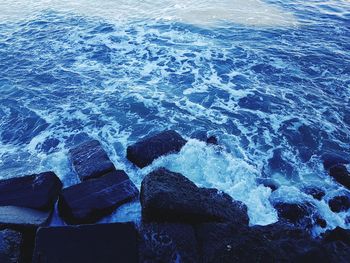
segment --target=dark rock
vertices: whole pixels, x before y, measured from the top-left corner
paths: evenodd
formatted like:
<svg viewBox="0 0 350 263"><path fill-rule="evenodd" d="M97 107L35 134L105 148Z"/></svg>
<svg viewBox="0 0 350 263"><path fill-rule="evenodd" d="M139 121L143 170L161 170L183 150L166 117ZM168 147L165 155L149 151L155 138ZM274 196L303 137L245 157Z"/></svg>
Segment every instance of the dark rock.
<svg viewBox="0 0 350 263"><path fill-rule="evenodd" d="M62 190L58 204L59 214L69 223L75 224L92 223L111 213L114 209L122 204L131 200L138 196L138 191L125 172L121 170L115 170L99 178L88 180L76 185L71 186Z"/></svg>
<svg viewBox="0 0 350 263"><path fill-rule="evenodd" d="M7 229L0 231L0 262L3 263L16 263L20 261L20 249L22 241L22 234L19 232L13 230Z"/></svg>
<svg viewBox="0 0 350 263"><path fill-rule="evenodd" d="M199 250L202 255L202 262L207 263L211 263L251 262L310 262L305 260L309 252L318 248L317 242L311 239L309 235L304 231L284 224L278 223L266 226L245 227L237 228L235 224L215 223L207 223L196 226Z"/></svg>
<svg viewBox="0 0 350 263"><path fill-rule="evenodd" d="M266 187L270 188L272 192L278 189L279 185L273 180L268 178L257 178L257 182L258 184L262 184Z"/></svg>
<svg viewBox="0 0 350 263"><path fill-rule="evenodd" d="M0 206L17 206L30 208L42 210L47 210L51 208L58 197L58 195L62 187L62 184L58 177L52 172L46 172L44 173L31 175L27 176L8 179L0 181Z"/></svg>
<svg viewBox="0 0 350 263"><path fill-rule="evenodd" d="M142 183L140 196L141 202L143 219L147 221L162 221L196 223L210 221L229 221L234 222L239 225L247 225L249 220L247 214L247 209L245 205L240 202L233 201L231 197L224 193L220 193L215 189L198 188L195 184L181 174L168 171L164 167L152 172L145 177Z"/></svg>
<svg viewBox="0 0 350 263"><path fill-rule="evenodd" d="M329 169L329 175L334 178L337 182L341 184L347 188L350 189L350 174L347 170L347 168L343 165L335 165L330 168Z"/></svg>
<svg viewBox="0 0 350 263"><path fill-rule="evenodd" d="M337 213L343 211L347 211L350 207L350 197L346 195L342 196L337 196L333 198L328 202L329 206L332 211Z"/></svg>
<svg viewBox="0 0 350 263"><path fill-rule="evenodd" d="M215 136L211 136L207 138L206 142L209 144L218 145L218 142L216 137Z"/></svg>
<svg viewBox="0 0 350 263"><path fill-rule="evenodd" d="M293 203L275 203L274 206L278 213L279 218L282 218L295 225L302 226L308 228L312 227L313 221L320 217L318 216L315 208L312 204L308 203L299 203L301 204Z"/></svg>
<svg viewBox="0 0 350 263"><path fill-rule="evenodd" d="M345 243L349 245L350 247L350 230L341 228L342 227L336 227L335 229L331 230L327 230L323 235L323 241L329 243L329 242L340 241Z"/></svg>
<svg viewBox="0 0 350 263"><path fill-rule="evenodd" d="M20 207L14 206L0 206L0 226L11 226L32 227L36 227L44 225L49 221L50 216L51 212L49 211L42 211L29 208Z"/></svg>
<svg viewBox="0 0 350 263"><path fill-rule="evenodd" d="M316 224L320 226L322 228L326 228L327 226L327 222L323 219L318 217L317 219L316 217Z"/></svg>
<svg viewBox="0 0 350 263"><path fill-rule="evenodd" d="M157 158L161 156L166 154L179 152L184 145L186 144L186 140L181 137L177 132L170 130L169 131L165 131L153 136L144 139L132 145L127 148L127 157L129 161L130 161L139 167L142 168L150 164Z"/></svg>
<svg viewBox="0 0 350 263"><path fill-rule="evenodd" d="M350 254L350 247L349 245L339 241L338 241L327 243L321 246L322 250L326 255L323 262L336 263L345 263L349 262ZM314 260L308 262L319 262Z"/></svg>
<svg viewBox="0 0 350 263"><path fill-rule="evenodd" d="M81 181L84 181L92 178L96 178L101 176L115 169L115 168L104 149L103 149L101 144L96 140L95 140L85 142L74 148L69 151L71 160L72 160L73 166Z"/></svg>
<svg viewBox="0 0 350 263"><path fill-rule="evenodd" d="M323 161L324 168L327 170L333 166L335 165L342 164L349 164L350 162L350 160L345 157L344 157L337 153L326 153L322 155L321 158Z"/></svg>
<svg viewBox="0 0 350 263"><path fill-rule="evenodd" d="M77 226L51 227L40 228L37 233L34 254L32 263L75 263L79 262L90 263L116 263L138 263L138 237L136 229L132 223L114 223L112 224L104 224Z"/></svg>
<svg viewBox="0 0 350 263"><path fill-rule="evenodd" d="M314 198L318 200L320 200L325 196L325 192L321 189L312 187L306 187L308 188L304 188L303 191L305 193L312 196Z"/></svg>
<svg viewBox="0 0 350 263"><path fill-rule="evenodd" d="M159 223L148 223L141 226L140 234L141 238L140 253L140 262L182 262L184 263L189 262L194 263L199 261L199 258L197 250L197 243L195 233L193 227L190 225L183 224Z"/></svg>
<svg viewBox="0 0 350 263"><path fill-rule="evenodd" d="M322 247L317 245L316 247L316 245L306 249L306 251L302 252L300 252L300 254L296 256L295 260L292 261L296 263L302 262L305 263L311 263L315 262L319 263L323 263L340 262L338 261L331 261L327 251Z"/></svg>

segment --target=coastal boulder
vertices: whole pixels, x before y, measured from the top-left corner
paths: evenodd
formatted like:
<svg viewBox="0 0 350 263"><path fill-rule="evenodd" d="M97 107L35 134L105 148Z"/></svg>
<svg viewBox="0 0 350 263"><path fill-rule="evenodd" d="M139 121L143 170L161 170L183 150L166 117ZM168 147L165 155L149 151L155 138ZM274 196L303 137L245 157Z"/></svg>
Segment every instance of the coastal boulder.
<svg viewBox="0 0 350 263"><path fill-rule="evenodd" d="M235 201L228 195L224 193L220 193L215 189L200 188L184 176L180 174L169 171L164 168L160 168L152 172L145 177L142 183L140 197L142 209L142 216L145 221L158 221L181 222L193 223L215 221L221 222L226 221L234 222L238 225L247 225L249 220L247 214L247 207L241 202Z"/></svg>
<svg viewBox="0 0 350 263"><path fill-rule="evenodd" d="M16 206L29 208L41 210L47 210L51 208L58 197L58 195L62 187L62 184L58 177L52 172L43 173L20 177L13 178L4 180L0 180L0 206Z"/></svg>
<svg viewBox="0 0 350 263"><path fill-rule="evenodd" d="M140 262L177 262L177 259L184 263L189 262L194 263L199 261L199 257L197 249L197 242L194 229L191 225L174 223L145 223L141 225L140 236L141 241L140 246Z"/></svg>
<svg viewBox="0 0 350 263"><path fill-rule="evenodd" d="M115 169L115 168L99 141L95 140L91 140L83 143L74 148L69 151L70 156L74 169L82 182L83 181L93 178L96 178L101 176Z"/></svg>
<svg viewBox="0 0 350 263"><path fill-rule="evenodd" d="M20 262L20 258L21 252L20 250L22 242L22 234L19 232L12 230L8 229L5 229L0 231L0 262L3 263L16 263Z"/></svg>
<svg viewBox="0 0 350 263"><path fill-rule="evenodd" d="M178 133L172 130L168 130L155 135L144 139L132 145L127 148L127 159L137 166L142 168L150 164L159 157L167 154L179 152L184 145L186 144L186 140L181 137Z"/></svg>
<svg viewBox="0 0 350 263"><path fill-rule="evenodd" d="M59 200L58 205L59 212L66 222L73 224L93 223L105 216L111 213L114 209L123 204L130 201L138 196L138 190L123 170L114 170L101 177L85 181L81 183L69 187L62 190Z"/></svg>
<svg viewBox="0 0 350 263"><path fill-rule="evenodd" d="M341 184L347 188L350 189L350 174L346 167L343 165L335 165L330 168L329 169L329 175L334 178L337 182Z"/></svg>
<svg viewBox="0 0 350 263"><path fill-rule="evenodd" d="M32 263L75 263L79 262L90 263L138 263L138 235L133 223L114 223L112 224L103 224L76 226L52 227L45 227L38 230L36 237L35 248Z"/></svg>

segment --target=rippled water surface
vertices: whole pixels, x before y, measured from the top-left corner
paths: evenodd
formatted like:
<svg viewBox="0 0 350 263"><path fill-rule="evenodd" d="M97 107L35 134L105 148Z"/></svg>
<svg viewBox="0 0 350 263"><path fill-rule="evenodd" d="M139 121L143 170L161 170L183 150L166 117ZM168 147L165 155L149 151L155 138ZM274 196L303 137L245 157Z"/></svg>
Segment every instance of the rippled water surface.
<svg viewBox="0 0 350 263"><path fill-rule="evenodd" d="M67 149L90 137L100 140L118 168L125 169L138 187L145 173L158 166L165 166L172 170L181 172L200 186L215 187L246 203L251 224L268 224L279 220L271 203L279 200L291 202L310 201L316 206L331 228L338 225L349 228L345 221L349 213L332 213L326 204L327 200L345 190L329 178L324 170L320 156L326 152L339 153L349 159L350 152L350 1L274 1L242 0L128 1L48 1L0 1L0 178L7 178L47 170L54 170L67 186L78 181L67 160ZM126 146L145 136L166 129L175 129L187 138L198 138L202 134L218 136L221 149L210 147L195 139L191 140L179 154L159 159L150 167L138 171L125 160ZM139 204L131 204L123 207L107 220L137 219L139 215ZM319 186L327 192L323 201L317 201L299 190L307 186ZM270 189L258 184L257 179L266 177L275 180L282 186L272 194Z"/></svg>

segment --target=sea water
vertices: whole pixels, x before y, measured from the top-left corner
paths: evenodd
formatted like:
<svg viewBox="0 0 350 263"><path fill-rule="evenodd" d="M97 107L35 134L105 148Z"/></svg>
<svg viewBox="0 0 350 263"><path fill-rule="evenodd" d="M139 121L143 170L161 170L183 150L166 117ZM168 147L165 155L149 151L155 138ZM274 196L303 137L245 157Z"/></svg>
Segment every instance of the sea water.
<svg viewBox="0 0 350 263"><path fill-rule="evenodd" d="M347 191L328 176L322 164L321 155L325 153L337 153L349 159L350 151L350 2L346 0L267 1L251 0L182 0L124 1L120 0L72 1L41 0L33 1L16 0L8 1L0 0L0 178L8 178L52 169L67 186L77 183L78 179L68 160L68 149L89 138L99 139L117 167L126 171L134 182L139 187L144 176L153 169L162 166L186 176L201 187L215 187L247 205L251 225L267 225L277 221L278 217L272 202L310 202L315 206L330 228L337 226L349 228L346 219L350 212L333 213L326 204L329 199ZM138 170L126 160L126 147L145 136L165 129L174 129L190 140L179 153L160 158L149 167ZM123 205L114 214L101 221L115 221L140 220L140 203ZM309 186L323 189L327 194L321 202L301 190ZM209 146L197 139L204 134L217 136L220 146ZM281 186L275 191L258 183L260 178L270 178ZM315 226L314 233L324 231ZM54 221L59 224L60 220L56 215Z"/></svg>

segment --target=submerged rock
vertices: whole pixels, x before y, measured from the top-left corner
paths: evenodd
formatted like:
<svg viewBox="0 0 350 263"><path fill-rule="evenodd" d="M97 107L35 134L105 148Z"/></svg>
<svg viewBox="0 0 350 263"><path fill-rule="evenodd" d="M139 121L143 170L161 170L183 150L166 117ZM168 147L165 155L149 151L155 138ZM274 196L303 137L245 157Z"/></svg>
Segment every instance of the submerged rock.
<svg viewBox="0 0 350 263"><path fill-rule="evenodd" d="M177 259L184 263L189 262L194 263L199 261L199 257L197 249L198 246L194 229L191 225L174 223L146 223L141 225L140 234L141 239L140 252L140 262L177 262Z"/></svg>
<svg viewBox="0 0 350 263"><path fill-rule="evenodd" d="M345 195L341 196L337 196L328 201L329 206L332 211L337 213L343 211L347 211L350 207L350 198L348 195Z"/></svg>
<svg viewBox="0 0 350 263"><path fill-rule="evenodd" d="M115 169L115 168L99 141L95 140L91 140L93 141L88 141L81 144L74 148L69 151L70 155L73 165L74 169L82 182L83 181L93 178L96 178L101 176Z"/></svg>
<svg viewBox="0 0 350 263"><path fill-rule="evenodd" d="M58 177L52 172L46 172L44 173L36 174L22 177L18 177L4 180L0 180L0 206L16 206L42 210L47 210L51 208L58 197L58 195L62 187L62 184Z"/></svg>
<svg viewBox="0 0 350 263"><path fill-rule="evenodd" d="M115 208L137 197L138 195L138 190L123 170L116 170L98 178L85 181L79 184L71 186L62 190L58 204L59 214L69 223L75 224L92 223L111 213Z"/></svg>
<svg viewBox="0 0 350 263"><path fill-rule="evenodd" d="M152 163L156 159L161 156L171 153L179 152L184 145L186 144L186 140L181 137L177 132L170 130L168 131L164 131L158 134L144 139L132 145L127 148L127 159L139 167L142 168Z"/></svg>
<svg viewBox="0 0 350 263"><path fill-rule="evenodd" d="M329 169L329 175L334 178L337 182L341 184L347 188L350 189L350 174L347 169L344 165L335 165L330 168Z"/></svg>
<svg viewBox="0 0 350 263"><path fill-rule="evenodd" d="M307 187L301 190L303 191L303 192L309 195L310 195L314 198L318 200L320 200L325 196L325 192L322 189L313 187Z"/></svg>
<svg viewBox="0 0 350 263"><path fill-rule="evenodd" d="M72 263L82 262L86 263L90 262L107 263L138 263L138 235L133 223L114 223L112 224L104 224L77 226L53 227L48 227L40 228L37 233L33 258L32 263L44 263L48 262L53 263L57 262Z"/></svg>
<svg viewBox="0 0 350 263"><path fill-rule="evenodd" d="M321 158L323 161L324 168L327 170L333 166L335 165L342 164L349 164L350 162L350 160L337 153L326 153L322 155Z"/></svg>
<svg viewBox="0 0 350 263"><path fill-rule="evenodd" d="M161 168L147 175L142 182L140 198L141 202L143 219L147 221L163 221L195 223L213 221L227 221L234 222L239 225L247 225L249 220L247 213L247 207L242 203L237 201L233 201L231 197L224 193L220 193L215 189L199 188L192 182L181 174L169 171L164 168Z"/></svg>
<svg viewBox="0 0 350 263"><path fill-rule="evenodd" d="M218 141L216 137L215 136L211 136L207 138L206 141L208 144L218 145Z"/></svg>

